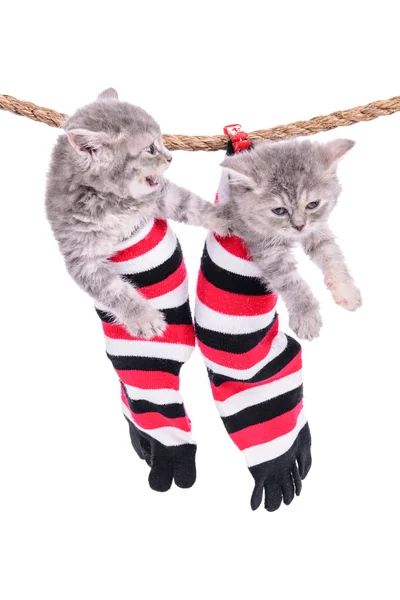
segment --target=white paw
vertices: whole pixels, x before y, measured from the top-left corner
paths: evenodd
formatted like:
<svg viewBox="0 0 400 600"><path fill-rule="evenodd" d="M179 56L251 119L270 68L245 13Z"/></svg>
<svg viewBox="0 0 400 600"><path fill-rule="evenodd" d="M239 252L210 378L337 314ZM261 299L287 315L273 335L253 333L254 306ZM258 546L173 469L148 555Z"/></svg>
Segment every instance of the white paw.
<svg viewBox="0 0 400 600"><path fill-rule="evenodd" d="M233 232L230 224L222 220L221 221L214 223L212 230L217 236L224 237L231 236Z"/></svg>
<svg viewBox="0 0 400 600"><path fill-rule="evenodd" d="M322 326L322 319L318 308L316 308L304 313L299 314L295 313L290 316L289 325L291 328L300 339L312 340L319 336L320 330Z"/></svg>
<svg viewBox="0 0 400 600"><path fill-rule="evenodd" d="M232 224L228 214L226 206L223 205L215 207L215 212L212 216L210 230L211 228L212 232L221 237L224 237L232 235Z"/></svg>
<svg viewBox="0 0 400 600"><path fill-rule="evenodd" d="M360 290L355 286L353 282L341 282L331 281L327 280L327 285L332 294L334 300L337 304L350 311L354 311L361 307L362 301Z"/></svg>
<svg viewBox="0 0 400 600"><path fill-rule="evenodd" d="M162 313L148 305L141 311L133 315L126 320L124 324L129 333L133 336L149 339L162 336L167 326L167 324Z"/></svg>

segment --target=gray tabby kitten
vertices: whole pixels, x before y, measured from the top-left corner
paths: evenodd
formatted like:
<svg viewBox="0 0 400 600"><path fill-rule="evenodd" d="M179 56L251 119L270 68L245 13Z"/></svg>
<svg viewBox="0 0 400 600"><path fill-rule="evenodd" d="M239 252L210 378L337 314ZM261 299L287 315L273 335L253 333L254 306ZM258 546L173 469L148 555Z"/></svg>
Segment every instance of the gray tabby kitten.
<svg viewBox="0 0 400 600"><path fill-rule="evenodd" d="M290 251L294 244L301 244L305 252L322 270L326 283L336 303L352 312L361 306L361 295L353 280L345 263L344 257L328 225L328 218L338 199L341 189L336 172L338 162L353 146L355 141L340 139L324 143L312 142L308 140L294 140L279 142L261 142L251 150L226 157L222 164L227 172L224 196L235 232L245 241L253 258L272 287L283 299L288 309L291 327L298 337L310 340L318 336L322 323L318 303L309 287L300 276Z"/></svg>
<svg viewBox="0 0 400 600"><path fill-rule="evenodd" d="M140 108L119 100L115 90L109 89L101 93L96 101L80 109L65 122L66 135L59 137L53 152L48 178L46 197L47 215L69 272L75 281L97 302L107 306L132 335L148 338L162 334L166 326L162 313L152 307L131 284L126 282L117 274L112 263L107 260L115 251L115 247L151 218L172 219L194 225L201 225L224 235L228 233L227 221L223 216L223 209L168 181L162 176L173 158L163 145L160 128L153 118Z"/></svg>

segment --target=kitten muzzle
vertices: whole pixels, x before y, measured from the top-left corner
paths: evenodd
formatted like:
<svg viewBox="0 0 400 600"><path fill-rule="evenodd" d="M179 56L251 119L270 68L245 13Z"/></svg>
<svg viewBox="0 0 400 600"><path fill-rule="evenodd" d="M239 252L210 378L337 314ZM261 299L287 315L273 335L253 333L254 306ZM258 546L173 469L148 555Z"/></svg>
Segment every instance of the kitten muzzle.
<svg viewBox="0 0 400 600"><path fill-rule="evenodd" d="M157 179L154 177L148 176L150 177L146 177L146 181L150 187L154 187L158 185L159 183L158 179Z"/></svg>

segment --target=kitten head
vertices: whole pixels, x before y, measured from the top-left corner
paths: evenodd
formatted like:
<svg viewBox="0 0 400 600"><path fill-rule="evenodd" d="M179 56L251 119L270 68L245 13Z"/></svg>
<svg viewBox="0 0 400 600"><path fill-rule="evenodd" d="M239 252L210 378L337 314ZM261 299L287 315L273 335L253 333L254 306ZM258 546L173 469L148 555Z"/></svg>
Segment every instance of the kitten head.
<svg viewBox="0 0 400 600"><path fill-rule="evenodd" d="M229 192L243 223L252 231L265 235L295 241L313 230L317 230L319 225L327 220L336 203L341 190L336 171L339 160L353 147L355 142L344 139L338 139L326 143L312 142L308 140L293 140L278 142L261 142L252 150L226 157L221 166L227 170L229 175Z"/></svg>
<svg viewBox="0 0 400 600"><path fill-rule="evenodd" d="M160 177L168 167L172 159L171 155L163 145L160 128L153 118L141 108L119 100L116 91L111 88L101 93L95 102L81 108L65 122L65 130L69 142L68 151L68 158L74 162L76 175L82 175L82 182L90 185L100 191L111 191L122 197L140 198L155 191L160 182Z"/></svg>

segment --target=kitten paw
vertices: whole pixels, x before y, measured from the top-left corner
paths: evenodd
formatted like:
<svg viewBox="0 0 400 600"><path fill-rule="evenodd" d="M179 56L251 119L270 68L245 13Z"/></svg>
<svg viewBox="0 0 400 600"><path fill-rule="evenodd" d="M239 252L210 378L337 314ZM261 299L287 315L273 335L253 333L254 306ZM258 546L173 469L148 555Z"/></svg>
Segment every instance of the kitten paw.
<svg viewBox="0 0 400 600"><path fill-rule="evenodd" d="M162 336L167 326L167 324L162 313L149 305L144 308L127 319L124 324L130 334L135 337L141 337L147 339L149 339Z"/></svg>
<svg viewBox="0 0 400 600"><path fill-rule="evenodd" d="M291 315L289 321L289 325L299 339L305 339L310 341L319 336L320 330L322 326L322 319L318 309L313 309L307 312L296 314L297 313Z"/></svg>
<svg viewBox="0 0 400 600"><path fill-rule="evenodd" d="M227 223L222 220L218 222L215 222L212 228L213 233L220 237L227 237L232 235L233 231L230 224Z"/></svg>
<svg viewBox="0 0 400 600"><path fill-rule="evenodd" d="M232 235L233 231L232 224L229 219L229 215L225 206L217 206L213 215L211 224L210 228L215 235L222 237L226 237Z"/></svg>
<svg viewBox="0 0 400 600"><path fill-rule="evenodd" d="M340 306L350 311L354 311L361 307L362 303L362 299L360 291L354 284L353 282L338 282L330 280L326 281L327 286L330 291L335 302Z"/></svg>

